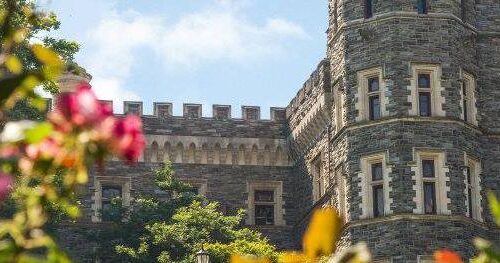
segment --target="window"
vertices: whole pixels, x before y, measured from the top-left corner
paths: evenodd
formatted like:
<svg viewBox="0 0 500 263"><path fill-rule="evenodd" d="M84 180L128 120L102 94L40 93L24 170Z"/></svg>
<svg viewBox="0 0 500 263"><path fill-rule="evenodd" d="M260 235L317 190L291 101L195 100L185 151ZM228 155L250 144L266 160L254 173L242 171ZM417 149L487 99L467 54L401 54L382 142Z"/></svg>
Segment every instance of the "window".
<svg viewBox="0 0 500 263"><path fill-rule="evenodd" d="M466 0L461 0L461 17L462 21L465 21L466 19L466 11L467 13L466 6Z"/></svg>
<svg viewBox="0 0 500 263"><path fill-rule="evenodd" d="M95 176L94 186L95 190L93 198L94 202L90 207L93 211L92 218L92 222L108 221L115 217L118 211L114 211L112 204L114 198L121 198L121 205L127 208L130 204L130 200L131 178L123 176ZM126 221L126 218L122 219Z"/></svg>
<svg viewBox="0 0 500 263"><path fill-rule="evenodd" d="M417 0L417 8L418 14L427 14L428 10L428 7L427 0Z"/></svg>
<svg viewBox="0 0 500 263"><path fill-rule="evenodd" d="M430 74L418 74L418 84L419 106L419 115L422 116L427 116L427 117L431 116L431 93Z"/></svg>
<svg viewBox="0 0 500 263"><path fill-rule="evenodd" d="M341 87L338 87L334 89L334 94L335 120L336 130L337 132L341 130L344 126L345 110L345 103L346 97L344 91L339 88Z"/></svg>
<svg viewBox="0 0 500 263"><path fill-rule="evenodd" d="M247 224L252 225L258 225L262 226L269 225L285 225L285 221L283 220L282 183L281 181L259 181L255 182L247 182L248 198L248 213Z"/></svg>
<svg viewBox="0 0 500 263"><path fill-rule="evenodd" d="M437 65L428 65L416 64L412 66L411 92L407 100L412 103L409 112L410 115L416 115L425 117L438 116L445 116L445 112L443 111L442 106L445 102L445 98L442 96L441 77L441 68Z"/></svg>
<svg viewBox="0 0 500 263"><path fill-rule="evenodd" d="M274 199L274 191L270 190L256 190L254 194L255 200L255 225L274 225L274 208L275 204Z"/></svg>
<svg viewBox="0 0 500 263"><path fill-rule="evenodd" d="M347 215L348 217L346 202L347 204L347 196L346 179L343 170L343 165L338 165L335 170L335 174L337 186L337 201L338 203L337 208L339 212L339 213L343 218L347 220Z"/></svg>
<svg viewBox="0 0 500 263"><path fill-rule="evenodd" d="M365 4L364 8L365 6L364 12L365 10L365 18L371 18L373 16L374 10L373 2L372 1L374 0L365 0Z"/></svg>
<svg viewBox="0 0 500 263"><path fill-rule="evenodd" d="M371 181L373 201L372 208L373 206L373 216L375 217L384 216L384 201L383 178L383 172L382 163L376 163L371 165L371 173L372 181Z"/></svg>
<svg viewBox="0 0 500 263"><path fill-rule="evenodd" d="M361 171L359 175L361 180L362 188L360 193L362 201L362 214L361 218L374 218L383 216L391 213L390 206L392 200L389 195L390 189L389 183L390 179L389 175L391 170L386 164L386 153L380 153L361 158Z"/></svg>
<svg viewBox="0 0 500 263"><path fill-rule="evenodd" d="M446 185L450 178L446 175L449 169L445 166L445 154L442 152L433 151L425 152L417 151L416 156L417 163L415 169L411 169L416 173L413 177L416 183L414 189L417 191L414 199L417 205L413 212L423 214L450 214L448 207L450 200L447 194L450 187Z"/></svg>
<svg viewBox="0 0 500 263"><path fill-rule="evenodd" d="M481 213L482 211L481 206L480 183L480 169L481 169L479 161L470 157L466 155L465 158L465 172L464 170L465 178L464 180L465 184L466 206L466 216L477 220L482 221Z"/></svg>
<svg viewBox="0 0 500 263"><path fill-rule="evenodd" d="M319 155L311 162L312 171L313 195L313 203L317 202L325 193L326 191L326 187L327 181L326 176L324 176L322 164L322 159L321 154L317 154Z"/></svg>
<svg viewBox="0 0 500 263"><path fill-rule="evenodd" d="M477 125L476 115L477 113L477 109L475 103L475 79L470 73L463 72L462 91L462 112L461 116L464 121L472 124Z"/></svg>
<svg viewBox="0 0 500 263"><path fill-rule="evenodd" d="M384 116L388 115L386 111L384 102L385 98L384 89L385 89L383 80L382 75L382 71L379 67L370 69L358 72L358 87L357 102L355 106L358 111L357 121L368 120L375 120L379 119Z"/></svg>

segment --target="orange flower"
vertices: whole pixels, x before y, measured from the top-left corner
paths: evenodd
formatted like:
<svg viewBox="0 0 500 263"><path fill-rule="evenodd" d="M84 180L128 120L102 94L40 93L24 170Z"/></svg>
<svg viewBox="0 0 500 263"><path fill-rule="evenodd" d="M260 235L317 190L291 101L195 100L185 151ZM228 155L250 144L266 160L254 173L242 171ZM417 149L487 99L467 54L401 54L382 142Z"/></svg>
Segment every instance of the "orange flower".
<svg viewBox="0 0 500 263"><path fill-rule="evenodd" d="M309 258L314 259L323 256L330 256L335 250L336 242L342 227L342 219L339 217L334 208L324 208L315 211L303 239L303 250L305 255Z"/></svg>
<svg viewBox="0 0 500 263"><path fill-rule="evenodd" d="M438 263L463 263L463 262L458 254L449 250L443 249L439 250L434 253L434 260Z"/></svg>
<svg viewBox="0 0 500 263"><path fill-rule="evenodd" d="M271 263L271 261L269 259L265 258L260 258L250 257L238 255L233 254L230 258L230 263Z"/></svg>

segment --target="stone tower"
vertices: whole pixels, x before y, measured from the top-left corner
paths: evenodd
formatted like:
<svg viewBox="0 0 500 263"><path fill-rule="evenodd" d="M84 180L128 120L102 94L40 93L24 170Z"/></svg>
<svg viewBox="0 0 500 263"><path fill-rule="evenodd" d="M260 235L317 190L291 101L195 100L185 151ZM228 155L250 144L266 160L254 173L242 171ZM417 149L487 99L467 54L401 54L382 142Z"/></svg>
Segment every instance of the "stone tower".
<svg viewBox="0 0 500 263"><path fill-rule="evenodd" d="M287 108L290 120L292 153L301 169L312 177L303 176L304 191L304 207L312 200L313 207L334 204L347 221L339 249L362 240L367 242L375 258L381 262L427 262L434 250L445 247L460 252L465 259L474 256L472 238L476 236L497 240L500 235L493 225L486 201L486 191L493 190L499 196L500 146L500 2L495 0L330 0L327 56L311 79L312 88L303 88Z"/></svg>

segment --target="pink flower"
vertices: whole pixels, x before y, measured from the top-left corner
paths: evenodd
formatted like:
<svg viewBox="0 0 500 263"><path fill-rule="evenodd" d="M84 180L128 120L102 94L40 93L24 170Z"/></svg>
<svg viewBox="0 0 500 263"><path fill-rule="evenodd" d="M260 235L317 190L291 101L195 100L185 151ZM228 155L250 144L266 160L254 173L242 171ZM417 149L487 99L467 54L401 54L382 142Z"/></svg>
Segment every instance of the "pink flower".
<svg viewBox="0 0 500 263"><path fill-rule="evenodd" d="M0 173L0 201L3 201L8 195L12 189L13 181L12 177L10 175L2 173Z"/></svg>
<svg viewBox="0 0 500 263"><path fill-rule="evenodd" d="M142 121L138 116L134 115L127 115L125 118L117 120L114 126L113 131L112 146L117 152L117 153L130 162L137 161L144 148L145 143L145 139L142 130Z"/></svg>
<svg viewBox="0 0 500 263"><path fill-rule="evenodd" d="M88 84L82 83L77 88L75 92L61 94L58 98L56 104L56 110L51 114L50 119L61 130L66 131L71 130L72 126L92 126L106 118L112 115L112 110L109 105L99 102L91 88Z"/></svg>

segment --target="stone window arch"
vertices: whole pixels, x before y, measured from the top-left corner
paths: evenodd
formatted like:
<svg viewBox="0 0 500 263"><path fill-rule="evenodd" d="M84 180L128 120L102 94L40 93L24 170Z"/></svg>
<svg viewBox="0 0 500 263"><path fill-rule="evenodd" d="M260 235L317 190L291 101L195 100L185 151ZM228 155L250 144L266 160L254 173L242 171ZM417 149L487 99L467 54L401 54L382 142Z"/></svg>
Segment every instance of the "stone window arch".
<svg viewBox="0 0 500 263"><path fill-rule="evenodd" d="M170 143L169 142L165 142L164 145L164 155L163 157L164 161L171 161L172 159L172 151L171 147L172 148Z"/></svg>
<svg viewBox="0 0 500 263"><path fill-rule="evenodd" d="M238 152L238 165L244 165L246 164L245 159L245 152L246 150L245 145L241 144L239 147Z"/></svg>
<svg viewBox="0 0 500 263"><path fill-rule="evenodd" d="M184 149L183 144L180 142L179 142L176 147L176 151L174 152L176 152L175 161L177 163L182 163L183 159L183 155Z"/></svg>
<svg viewBox="0 0 500 263"><path fill-rule="evenodd" d="M195 163L196 151L196 145L193 143L192 142L189 146L187 156L187 162L190 163Z"/></svg>
<svg viewBox="0 0 500 263"><path fill-rule="evenodd" d="M263 156L264 156L263 160L263 164L266 166L269 166L271 163L271 152L269 144L268 146L267 144L264 148L264 152Z"/></svg>
<svg viewBox="0 0 500 263"><path fill-rule="evenodd" d="M228 164L233 164L233 148L232 144L228 144L227 148L226 149L225 163Z"/></svg>
<svg viewBox="0 0 500 263"><path fill-rule="evenodd" d="M205 142L202 146L201 153L200 163L205 164L209 163L208 162L208 146Z"/></svg>
<svg viewBox="0 0 500 263"><path fill-rule="evenodd" d="M158 159L158 153L159 147L157 142L155 141L154 141L151 146L151 160L152 162L156 162L160 161Z"/></svg>
<svg viewBox="0 0 500 263"><path fill-rule="evenodd" d="M276 158L275 165L278 166L282 166L283 164L283 158L284 154L283 150L281 146L279 146L276 148L276 152L275 154Z"/></svg>
<svg viewBox="0 0 500 263"><path fill-rule="evenodd" d="M220 164L220 157L221 151L221 147L219 143L216 143L213 150L213 158L212 160L213 164Z"/></svg>
<svg viewBox="0 0 500 263"><path fill-rule="evenodd" d="M254 144L252 147L251 155L250 160L250 164L253 165L258 165L258 149L257 145Z"/></svg>

